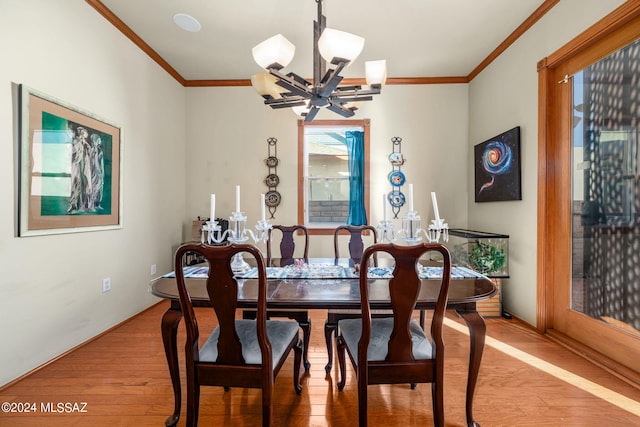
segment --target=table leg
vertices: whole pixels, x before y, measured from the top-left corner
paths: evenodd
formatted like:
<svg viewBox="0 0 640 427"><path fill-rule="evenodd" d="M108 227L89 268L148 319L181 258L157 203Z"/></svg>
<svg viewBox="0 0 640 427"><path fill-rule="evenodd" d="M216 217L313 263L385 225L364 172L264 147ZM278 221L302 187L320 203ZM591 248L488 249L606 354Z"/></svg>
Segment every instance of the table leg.
<svg viewBox="0 0 640 427"><path fill-rule="evenodd" d="M469 328L470 338L470 351L468 377L466 395L466 415L468 427L479 427L480 425L473 418L473 399L480 367L486 334L486 326L482 317L474 310L457 310L458 315L463 318Z"/></svg>
<svg viewBox="0 0 640 427"><path fill-rule="evenodd" d="M166 419L165 424L168 427L172 427L176 425L180 417L181 403L181 390L177 346L177 329L182 316L180 309L172 305L165 313L162 318L161 325L162 337L174 393L174 413Z"/></svg>

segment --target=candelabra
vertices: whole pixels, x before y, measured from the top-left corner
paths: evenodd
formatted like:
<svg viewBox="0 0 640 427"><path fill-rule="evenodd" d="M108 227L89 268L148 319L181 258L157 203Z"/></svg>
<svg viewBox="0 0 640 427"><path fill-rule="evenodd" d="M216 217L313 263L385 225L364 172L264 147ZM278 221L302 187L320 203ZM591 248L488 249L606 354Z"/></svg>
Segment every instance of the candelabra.
<svg viewBox="0 0 640 427"><path fill-rule="evenodd" d="M205 244L205 232L207 244L220 244L226 237L230 243L241 244L246 242L251 238L255 243L262 242L266 242L268 235L268 231L272 226L267 219L260 219L255 227L256 233L246 227L247 218L242 211L234 211L229 219L231 223L230 228L221 233L221 228L217 221L213 218L205 223L202 228L201 237L201 242ZM234 274L241 274L247 272L251 268L244 259L241 253L237 253L233 258L231 263L231 267Z"/></svg>
<svg viewBox="0 0 640 427"><path fill-rule="evenodd" d="M396 240L395 232L393 222L386 219L381 221L377 228L381 243L390 243Z"/></svg>
<svg viewBox="0 0 640 427"><path fill-rule="evenodd" d="M399 234L405 242L409 245L414 245L422 240L421 234L424 234L428 239L428 234L421 227L421 219L417 211L410 210L407 214L403 216L402 221L402 228L399 232Z"/></svg>
<svg viewBox="0 0 640 427"><path fill-rule="evenodd" d="M427 230L421 228L421 219L417 211L410 210L402 219L402 229L398 233L405 242L409 245L414 245L422 240L421 234L430 243L437 243L441 238L444 242L448 241L448 224L441 219L432 220Z"/></svg>
<svg viewBox="0 0 640 427"><path fill-rule="evenodd" d="M436 219L431 221L431 223L428 228L427 237L428 241L432 243L436 243L442 238L443 242L448 242L449 238L449 228L447 223L441 218Z"/></svg>

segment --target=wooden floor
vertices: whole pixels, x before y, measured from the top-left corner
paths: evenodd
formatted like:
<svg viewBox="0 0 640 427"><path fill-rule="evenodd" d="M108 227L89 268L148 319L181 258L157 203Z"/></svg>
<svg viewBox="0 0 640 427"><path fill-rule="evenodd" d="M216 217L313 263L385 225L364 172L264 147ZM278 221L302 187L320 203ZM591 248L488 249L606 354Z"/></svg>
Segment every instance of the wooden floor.
<svg viewBox="0 0 640 427"><path fill-rule="evenodd" d="M160 319L168 304L162 302L98 339L64 357L0 392L0 402L28 403L35 413L0 413L0 426L162 426L173 407L172 391L160 336ZM536 333L516 320L487 319L488 336L475 401L475 418L482 426L640 426L640 391ZM357 397L352 370L344 391L339 393L335 385L337 369L329 376L325 375L326 354L323 331L326 312L314 311L310 357L312 367L303 380L304 389L300 397L292 389L292 358L287 362L276 382L274 413L274 426L357 426ZM413 391L406 385L371 386L369 390L369 426L432 426L430 386L421 384ZM260 391L233 389L226 394L220 388L203 387L199 426L258 426L261 420ZM446 426L465 426L464 398L468 345L465 326L451 313L445 327L446 358L445 391ZM83 410L82 403L86 402L85 412L65 413L43 413L42 409L57 408L57 403L71 403L62 410ZM178 343L182 349L184 332L181 326Z"/></svg>

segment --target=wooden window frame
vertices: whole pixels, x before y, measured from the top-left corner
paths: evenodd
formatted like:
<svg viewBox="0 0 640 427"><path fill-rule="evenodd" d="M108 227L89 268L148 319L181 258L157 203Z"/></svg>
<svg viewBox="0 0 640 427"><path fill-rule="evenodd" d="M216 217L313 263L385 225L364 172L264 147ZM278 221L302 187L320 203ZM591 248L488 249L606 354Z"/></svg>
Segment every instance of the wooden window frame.
<svg viewBox="0 0 640 427"><path fill-rule="evenodd" d="M358 126L363 128L364 134L364 178L365 208L368 214L370 211L370 196L369 192L370 180L370 119L364 119L360 120L316 120L307 124L302 120L298 120L298 224L307 226L310 235L332 235L335 229L331 228L310 227L305 222L305 217L304 213L305 205L304 189L305 183L305 150L304 131L306 126L320 126L324 127L335 126Z"/></svg>

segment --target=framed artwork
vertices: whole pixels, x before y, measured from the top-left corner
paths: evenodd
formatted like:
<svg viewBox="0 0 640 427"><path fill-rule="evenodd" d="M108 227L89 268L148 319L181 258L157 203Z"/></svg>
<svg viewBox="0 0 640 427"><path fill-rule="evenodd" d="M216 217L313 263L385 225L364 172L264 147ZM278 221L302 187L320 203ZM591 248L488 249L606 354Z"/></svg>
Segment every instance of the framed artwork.
<svg viewBox="0 0 640 427"><path fill-rule="evenodd" d="M474 147L475 196L475 202L522 200L521 189L520 137L520 127L515 127Z"/></svg>
<svg viewBox="0 0 640 427"><path fill-rule="evenodd" d="M103 230L122 228L121 168L122 130L117 126L92 114L48 96L23 85L18 85L18 93L19 189L18 216L19 220L18 235L25 236Z"/></svg>

